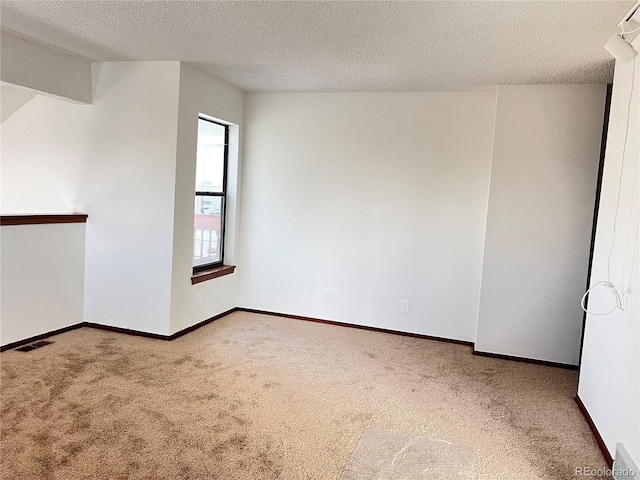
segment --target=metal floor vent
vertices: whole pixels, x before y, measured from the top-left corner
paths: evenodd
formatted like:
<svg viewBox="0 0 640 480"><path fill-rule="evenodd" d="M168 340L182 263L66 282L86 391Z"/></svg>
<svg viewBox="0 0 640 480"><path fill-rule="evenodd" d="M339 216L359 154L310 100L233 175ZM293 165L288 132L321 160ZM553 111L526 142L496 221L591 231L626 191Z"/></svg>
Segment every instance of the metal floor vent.
<svg viewBox="0 0 640 480"><path fill-rule="evenodd" d="M31 351L42 347L51 344L55 342L45 340L41 340L15 349L15 350L25 352Z"/></svg>

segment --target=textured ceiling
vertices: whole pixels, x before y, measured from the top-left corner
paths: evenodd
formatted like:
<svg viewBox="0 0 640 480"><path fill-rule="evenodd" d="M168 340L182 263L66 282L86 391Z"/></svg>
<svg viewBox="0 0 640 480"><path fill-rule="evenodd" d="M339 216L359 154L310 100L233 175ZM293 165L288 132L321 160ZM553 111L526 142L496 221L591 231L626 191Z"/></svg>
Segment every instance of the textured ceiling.
<svg viewBox="0 0 640 480"><path fill-rule="evenodd" d="M1 28L19 35L92 60L180 60L189 62L247 91L434 91L467 89L499 84L574 83L606 83L612 80L612 61L602 46L616 30L616 25L635 1L433 1L411 2L303 2L73 1L1 1Z"/></svg>

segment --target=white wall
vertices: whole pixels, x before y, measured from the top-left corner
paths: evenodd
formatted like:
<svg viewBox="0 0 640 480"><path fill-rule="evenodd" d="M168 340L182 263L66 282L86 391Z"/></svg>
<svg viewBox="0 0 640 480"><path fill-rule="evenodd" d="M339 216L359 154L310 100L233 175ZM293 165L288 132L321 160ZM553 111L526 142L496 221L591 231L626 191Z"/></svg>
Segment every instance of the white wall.
<svg viewBox="0 0 640 480"><path fill-rule="evenodd" d="M640 200L640 99L640 60L636 59L633 99L630 105L633 64L616 64L599 212L591 279L591 284L607 279L607 260L613 248L610 265L611 280L621 292L629 290L629 309L603 316L587 315L578 394L590 414L610 453L615 456L615 442L623 442L637 465L640 465L640 285L639 275L640 243L638 239ZM607 288L597 287L589 296L589 310L596 312L606 312L612 308L612 297ZM627 108L631 105L626 157L621 186L619 190L624 139L627 129ZM620 199L614 243L613 232L616 206L619 192ZM635 49L640 51L640 36L634 42Z"/></svg>
<svg viewBox="0 0 640 480"><path fill-rule="evenodd" d="M85 321L165 335L170 332L169 319L172 259L174 195L176 168L176 145L180 62L115 62L94 64L94 101L83 138L83 159L79 182L80 190L79 209L88 213L85 297Z"/></svg>
<svg viewBox="0 0 640 480"><path fill-rule="evenodd" d="M243 92L193 67L174 62L114 62L94 64L94 102L92 106L81 106L39 95L2 124L2 213L67 213L73 211L88 212L90 217L87 225L85 321L153 333L168 335L236 306L237 273L191 286L195 152L198 113L204 113L231 123L232 145L230 155L226 262L236 264L240 177L238 141L243 122L244 100ZM196 292L202 292L202 304L195 305Z"/></svg>
<svg viewBox="0 0 640 480"><path fill-rule="evenodd" d="M2 30L0 37L1 56L0 79L4 82L29 88L45 94L67 99L80 103L90 104L92 97L91 63L87 61L21 38Z"/></svg>
<svg viewBox="0 0 640 480"><path fill-rule="evenodd" d="M85 241L85 224L75 223L68 224L30 225L2 226L0 232L1 241L0 334L0 343L4 345L82 322L83 318L84 265Z"/></svg>
<svg viewBox="0 0 640 480"><path fill-rule="evenodd" d="M237 264L236 248L238 231L236 227L239 209L239 169L242 156L239 150L239 137L243 132L244 92L194 67L182 63L180 71L180 94L179 99L174 223L173 236L173 253L171 287L171 334L235 307L237 294L237 273L191 285L193 248L195 169L198 115L202 113L231 124L230 131L229 163L227 183L227 212L224 259L225 264ZM202 304L196 304L196 293L202 293Z"/></svg>
<svg viewBox="0 0 640 480"><path fill-rule="evenodd" d="M605 85L540 85L536 86L499 86L480 303L475 350L574 365L578 364L583 315L579 302L586 283L606 92Z"/></svg>
<svg viewBox="0 0 640 480"><path fill-rule="evenodd" d="M496 92L468 93L371 93L287 94L253 93L247 95L242 217L239 306L471 341L475 335ZM410 313L400 313L400 300L410 300ZM332 303L323 302L323 289L332 290Z"/></svg>
<svg viewBox="0 0 640 480"><path fill-rule="evenodd" d="M89 106L82 106L52 98L38 95L2 123L0 129L2 140L0 150L2 158L0 165L1 178L0 209L1 213L72 213L78 209L77 202L81 156L81 148Z"/></svg>
<svg viewBox="0 0 640 480"><path fill-rule="evenodd" d="M2 82L0 85L0 121L3 122L17 111L36 96L37 92L27 88L23 88L15 85Z"/></svg>

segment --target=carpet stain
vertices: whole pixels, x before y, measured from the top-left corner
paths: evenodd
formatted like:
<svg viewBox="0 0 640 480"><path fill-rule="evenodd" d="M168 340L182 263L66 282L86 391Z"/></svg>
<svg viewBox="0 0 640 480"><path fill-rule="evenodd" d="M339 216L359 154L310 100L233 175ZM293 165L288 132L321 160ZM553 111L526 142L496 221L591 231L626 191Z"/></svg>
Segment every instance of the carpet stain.
<svg viewBox="0 0 640 480"><path fill-rule="evenodd" d="M475 450L477 480L569 480L577 466L605 467L604 459L573 400L577 383L577 372L474 356L467 346L238 312L173 341L167 342L85 328L55 336L55 344L26 353L13 351L0 353L0 397L1 477L8 479L152 478L163 479L338 479L365 429L369 427L446 440Z"/></svg>

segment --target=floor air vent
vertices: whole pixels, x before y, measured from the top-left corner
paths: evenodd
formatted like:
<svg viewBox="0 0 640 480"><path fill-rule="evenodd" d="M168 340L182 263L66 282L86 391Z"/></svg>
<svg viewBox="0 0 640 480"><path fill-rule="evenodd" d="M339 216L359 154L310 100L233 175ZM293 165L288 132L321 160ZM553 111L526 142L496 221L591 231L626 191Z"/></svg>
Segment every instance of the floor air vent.
<svg viewBox="0 0 640 480"><path fill-rule="evenodd" d="M51 344L55 342L45 340L41 340L15 349L15 350L25 352L31 351L42 347Z"/></svg>

